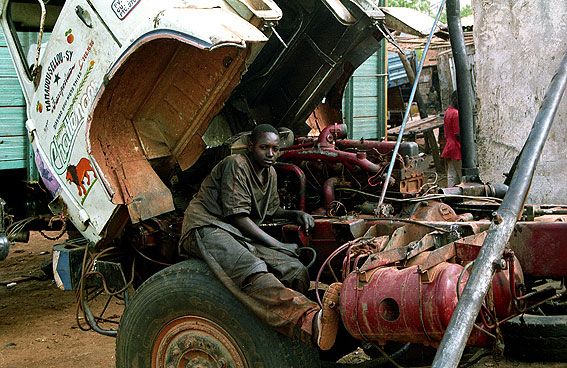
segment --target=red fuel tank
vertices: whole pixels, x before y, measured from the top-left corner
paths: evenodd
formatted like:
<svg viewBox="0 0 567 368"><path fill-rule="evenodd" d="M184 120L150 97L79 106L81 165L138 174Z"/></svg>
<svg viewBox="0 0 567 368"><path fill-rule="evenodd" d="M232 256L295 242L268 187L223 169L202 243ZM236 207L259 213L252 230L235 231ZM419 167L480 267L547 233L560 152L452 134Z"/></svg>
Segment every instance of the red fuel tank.
<svg viewBox="0 0 567 368"><path fill-rule="evenodd" d="M340 303L341 317L348 332L357 339L382 342L391 341L413 342L436 346L440 343L458 301L457 290L458 279L464 268L458 264L444 262L436 266L435 275L431 282L420 281L420 276L417 272L417 265L402 269L388 267L374 270L372 275L352 273L348 276L343 284ZM500 272L496 282L493 282L493 294L496 299L504 299L495 304L508 315L511 309L505 307L513 304L508 292L509 286L507 271ZM468 345L485 346L490 342L489 337L476 329L472 330ZM461 293L469 277L466 270L461 279L459 287Z"/></svg>

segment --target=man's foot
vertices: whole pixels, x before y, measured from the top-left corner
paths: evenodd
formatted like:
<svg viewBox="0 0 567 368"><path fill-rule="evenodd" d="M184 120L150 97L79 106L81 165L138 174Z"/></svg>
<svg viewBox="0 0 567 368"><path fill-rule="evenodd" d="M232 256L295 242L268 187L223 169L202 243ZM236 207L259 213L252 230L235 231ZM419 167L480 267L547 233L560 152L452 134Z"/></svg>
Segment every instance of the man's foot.
<svg viewBox="0 0 567 368"><path fill-rule="evenodd" d="M342 283L337 282L330 285L324 295L322 303L323 305L322 309L315 315L313 324L314 328L313 332L314 340L321 350L327 350L331 349L335 341L338 329L339 319L340 316L338 308L339 303L340 291L342 287Z"/></svg>

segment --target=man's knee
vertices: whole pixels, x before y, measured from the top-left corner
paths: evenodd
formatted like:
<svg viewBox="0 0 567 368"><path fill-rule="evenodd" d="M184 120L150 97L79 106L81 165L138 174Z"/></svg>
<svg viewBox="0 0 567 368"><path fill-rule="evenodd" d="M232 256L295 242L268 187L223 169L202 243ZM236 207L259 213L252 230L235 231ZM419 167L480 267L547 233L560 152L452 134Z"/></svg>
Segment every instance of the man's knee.
<svg viewBox="0 0 567 368"><path fill-rule="evenodd" d="M289 263L285 274L281 278L283 284L289 287L304 294L308 291L309 287L309 274L307 269L299 260L295 259Z"/></svg>

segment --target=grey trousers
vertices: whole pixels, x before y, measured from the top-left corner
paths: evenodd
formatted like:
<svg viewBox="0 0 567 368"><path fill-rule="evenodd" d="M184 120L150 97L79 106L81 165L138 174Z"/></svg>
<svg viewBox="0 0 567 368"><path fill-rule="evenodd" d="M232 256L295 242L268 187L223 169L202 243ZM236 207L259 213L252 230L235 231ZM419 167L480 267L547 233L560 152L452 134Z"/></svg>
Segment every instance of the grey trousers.
<svg viewBox="0 0 567 368"><path fill-rule="evenodd" d="M312 333L312 321L316 313L320 309L318 305L307 298L304 294L308 289L309 281L307 269L299 260L273 249L257 244L252 244L236 237L224 230L213 226L205 226L191 231L182 246L189 255L204 259L223 284L250 310L266 323L279 332L292 338L299 338L303 340L309 340Z"/></svg>

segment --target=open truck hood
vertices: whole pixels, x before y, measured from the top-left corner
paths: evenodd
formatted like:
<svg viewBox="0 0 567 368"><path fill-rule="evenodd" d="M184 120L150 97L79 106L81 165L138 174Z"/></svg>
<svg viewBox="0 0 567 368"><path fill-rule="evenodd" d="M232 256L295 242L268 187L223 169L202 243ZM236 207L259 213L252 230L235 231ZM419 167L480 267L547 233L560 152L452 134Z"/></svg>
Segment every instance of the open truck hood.
<svg viewBox="0 0 567 368"><path fill-rule="evenodd" d="M192 167L207 147L217 145L226 138L263 122L289 127L300 135L306 132L306 120L315 109L323 109L330 123L342 121L340 112L344 87L355 69L379 48L383 33L380 29L384 16L383 12L368 0L307 0L301 1L245 0L203 1L197 0L133 1L126 7L115 7L102 0L67 0L64 4L51 33L49 42L42 48L37 77L33 78L24 62L17 66L28 104L28 128L42 179L55 198L50 206L54 213L63 214L92 242L99 243L113 238L128 221L137 222L175 210L171 189L177 174ZM19 0L3 0L2 26L5 33L12 32L8 3L29 4ZM15 61L23 52L11 44L10 51Z"/></svg>
<svg viewBox="0 0 567 368"><path fill-rule="evenodd" d="M286 126L299 133L305 133L305 121L313 111L324 99L330 101L337 112L341 108L342 94L346 83L356 68L380 48L378 40L383 36L376 28L384 18L384 14L370 2L363 0L344 1L332 0L306 2L292 1L277 1L284 15L276 29L280 38L272 36L252 65L235 91L232 98L245 98L250 109L253 121L270 123L276 126Z"/></svg>
<svg viewBox="0 0 567 368"><path fill-rule="evenodd" d="M348 1L277 1L270 6L281 9L283 15L276 25L276 19L261 20L255 24L271 37L260 50L261 38L251 38L256 43L234 41L214 43L189 42L189 48L172 33L164 38L154 34L142 36L152 41L135 43L107 74L107 83L96 104L88 131L90 151L114 205L126 205L130 221L137 222L174 210L169 184L173 173L188 169L197 161L207 146L220 142L218 131L232 135L252 128L255 123L268 122L276 126L286 126L303 133L304 122L322 100L332 94L338 112L344 87L353 70L379 48L377 27L384 14L367 0ZM241 7L244 2L228 1L241 17L249 17L250 7ZM223 23L233 34L241 35L235 24ZM167 24L161 17L158 24ZM175 21L169 21L168 29Z"/></svg>

